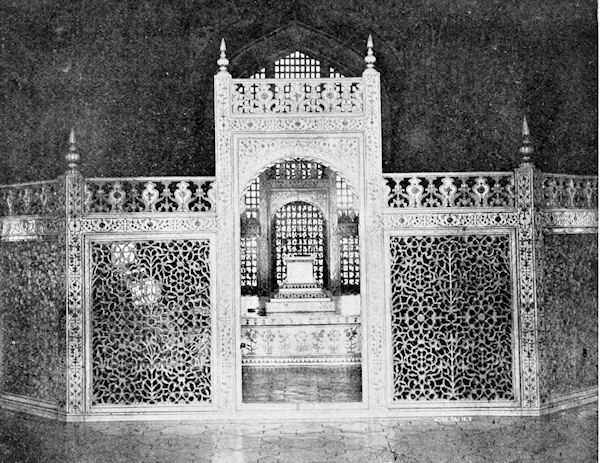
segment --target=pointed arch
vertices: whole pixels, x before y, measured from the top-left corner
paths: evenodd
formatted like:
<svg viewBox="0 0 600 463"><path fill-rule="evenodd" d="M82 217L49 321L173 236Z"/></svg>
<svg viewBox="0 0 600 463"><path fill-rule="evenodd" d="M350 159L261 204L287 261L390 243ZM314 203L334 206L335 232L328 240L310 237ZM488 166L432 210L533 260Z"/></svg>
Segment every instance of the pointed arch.
<svg viewBox="0 0 600 463"><path fill-rule="evenodd" d="M345 76L356 76L361 75L364 69L364 57L353 49L349 48L332 37L322 32L314 30L297 21L293 21L287 25L272 32L252 42L245 47L235 52L230 58L229 68L232 75L237 78L247 78L259 70L273 65L278 60L297 51L320 61L322 67L332 67Z"/></svg>

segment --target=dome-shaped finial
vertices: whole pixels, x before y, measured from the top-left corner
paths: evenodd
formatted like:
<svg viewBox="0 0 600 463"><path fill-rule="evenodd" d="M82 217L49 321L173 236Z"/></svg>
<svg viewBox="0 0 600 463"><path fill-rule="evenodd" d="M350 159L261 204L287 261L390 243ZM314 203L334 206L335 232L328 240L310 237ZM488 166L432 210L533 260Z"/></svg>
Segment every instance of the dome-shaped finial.
<svg viewBox="0 0 600 463"><path fill-rule="evenodd" d="M367 45L367 55L364 59L366 64L367 69L372 69L376 60L376 58L373 54L373 42L371 34L370 33L368 38Z"/></svg>
<svg viewBox="0 0 600 463"><path fill-rule="evenodd" d="M522 159L522 163L532 163L531 155L533 154L534 150L532 143L531 144L530 134L527 122L526 116L524 114L522 125L522 143L519 151L521 155Z"/></svg>
<svg viewBox="0 0 600 463"><path fill-rule="evenodd" d="M65 155L65 159L67 162L68 169L67 173L73 174L78 172L78 164L80 160L80 156L76 149L75 142L75 135L74 128L71 128L69 139L69 148L67 154Z"/></svg>
<svg viewBox="0 0 600 463"><path fill-rule="evenodd" d="M224 38L221 40L220 49L220 57L217 62L218 65L221 72L226 72L229 61L226 56L226 46Z"/></svg>

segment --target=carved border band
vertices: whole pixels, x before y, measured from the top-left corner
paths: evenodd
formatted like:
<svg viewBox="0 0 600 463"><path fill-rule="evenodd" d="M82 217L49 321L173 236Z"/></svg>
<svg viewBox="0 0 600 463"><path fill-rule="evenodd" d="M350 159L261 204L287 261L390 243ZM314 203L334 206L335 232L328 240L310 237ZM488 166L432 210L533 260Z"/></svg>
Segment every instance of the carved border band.
<svg viewBox="0 0 600 463"><path fill-rule="evenodd" d="M520 315L520 331L522 398L522 408L537 408L539 404L538 354L537 337L537 313L535 275L536 233L534 219L534 190L535 170L532 165L525 164L516 170L518 223L518 272Z"/></svg>
<svg viewBox="0 0 600 463"><path fill-rule="evenodd" d="M0 241L23 241L36 239L42 236L51 235L60 235L64 234L65 228L65 222L64 218L50 217L15 216L11 217L4 217L0 218Z"/></svg>
<svg viewBox="0 0 600 463"><path fill-rule="evenodd" d="M82 233L97 232L184 232L197 231L217 231L217 215L213 213L196 214L186 217L149 217L145 218L127 217L81 218L77 223L79 228L78 232Z"/></svg>
<svg viewBox="0 0 600 463"><path fill-rule="evenodd" d="M227 71L222 70L214 77L215 128L216 202L218 214L217 227L218 231L217 300L217 318L216 322L217 350L217 364L214 389L215 401L219 411L234 411L236 402L235 363L235 339L234 314L235 272L234 231L234 219L233 215L234 201L240 201L233 196L233 163L231 149L231 99L232 77Z"/></svg>
<svg viewBox="0 0 600 463"><path fill-rule="evenodd" d="M352 115L337 114L335 117L328 116L318 117L273 117L231 118L231 130L237 132L301 132L305 131L318 132L332 131L337 132L350 132L363 131L365 127L364 117L359 117Z"/></svg>
<svg viewBox="0 0 600 463"><path fill-rule="evenodd" d="M598 228L598 210L584 210L578 210L544 211L536 213L536 225L545 228Z"/></svg>
<svg viewBox="0 0 600 463"><path fill-rule="evenodd" d="M387 378L391 378L386 360L388 352L391 352L391 340L386 338L385 294L384 279L385 270L384 263L382 216L383 195L382 166L380 80L380 74L372 68L367 68L363 73L364 84L365 132L364 180L365 192L360 196L365 208L364 214L366 229L366 236L361 238L361 260L365 261L364 272L369 277L361 278L361 295L364 289L366 295L363 299L364 321L364 336L367 337L366 356L362 366L366 365L369 385L369 408L385 408L388 400L386 384Z"/></svg>
<svg viewBox="0 0 600 463"><path fill-rule="evenodd" d="M474 212L446 213L437 213L429 211L422 213L404 213L396 212L392 214L386 212L382 218L384 229L429 228L470 227L516 227L518 224L518 217L516 213L512 212L492 212L488 213Z"/></svg>
<svg viewBox="0 0 600 463"><path fill-rule="evenodd" d="M66 288L67 336L67 413L80 414L85 411L84 396L84 351L83 338L84 334L83 315L83 279L82 264L83 236L79 231L80 227L79 223L83 205L83 178L78 174L68 174L65 181L66 201L65 210L67 219L66 240L67 267L66 272L67 283Z"/></svg>

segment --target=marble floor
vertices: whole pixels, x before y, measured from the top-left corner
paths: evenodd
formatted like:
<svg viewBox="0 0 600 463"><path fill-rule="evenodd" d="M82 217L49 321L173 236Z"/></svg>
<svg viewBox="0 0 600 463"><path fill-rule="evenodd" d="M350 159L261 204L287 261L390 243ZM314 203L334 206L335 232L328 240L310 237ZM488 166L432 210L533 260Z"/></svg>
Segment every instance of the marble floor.
<svg viewBox="0 0 600 463"><path fill-rule="evenodd" d="M353 365L349 366L313 366L251 367L242 367L242 393L243 401L248 403L265 402L360 402L362 398L362 378L360 365Z"/></svg>
<svg viewBox="0 0 600 463"><path fill-rule="evenodd" d="M380 463L403 462L417 463L492 462L556 462L581 463L597 461L598 409L595 403L538 418L475 418L471 421L448 421L429 419L394 421L364 421L336 423L302 422L263 424L207 424L200 422L168 422L64 424L26 415L0 410L0 461L5 463L20 462L66 463L117 462L170 463L189 462L241 463L258 462L266 463L350 462Z"/></svg>

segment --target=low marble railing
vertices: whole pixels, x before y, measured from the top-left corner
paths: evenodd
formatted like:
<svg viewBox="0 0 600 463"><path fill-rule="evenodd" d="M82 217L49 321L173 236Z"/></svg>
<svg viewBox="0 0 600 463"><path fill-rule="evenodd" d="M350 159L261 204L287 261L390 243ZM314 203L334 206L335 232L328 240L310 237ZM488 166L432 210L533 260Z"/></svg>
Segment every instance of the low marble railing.
<svg viewBox="0 0 600 463"><path fill-rule="evenodd" d="M304 79L300 80L280 79L263 79L259 81L252 79L233 79L232 84L232 114L255 114L316 113L363 113L363 91L361 78L330 78L328 79Z"/></svg>
<svg viewBox="0 0 600 463"><path fill-rule="evenodd" d="M550 174L544 173L542 176L542 185L541 206L545 208L554 209L589 208L596 209L598 205L598 177L594 176L574 176L558 174Z"/></svg>
<svg viewBox="0 0 600 463"><path fill-rule="evenodd" d="M169 178L146 177L144 178L93 178L85 179L84 190L84 213L118 213L203 212L215 210L215 201L212 194L214 177L191 177Z"/></svg>
<svg viewBox="0 0 600 463"><path fill-rule="evenodd" d="M60 198L60 188L57 180L53 180L0 186L0 216L48 215L57 213L61 206L62 202Z"/></svg>
<svg viewBox="0 0 600 463"><path fill-rule="evenodd" d="M510 172L488 172L486 173L428 173L406 174L384 174L384 181L387 191L384 201L384 208L513 208L515 204L515 187L514 174Z"/></svg>

